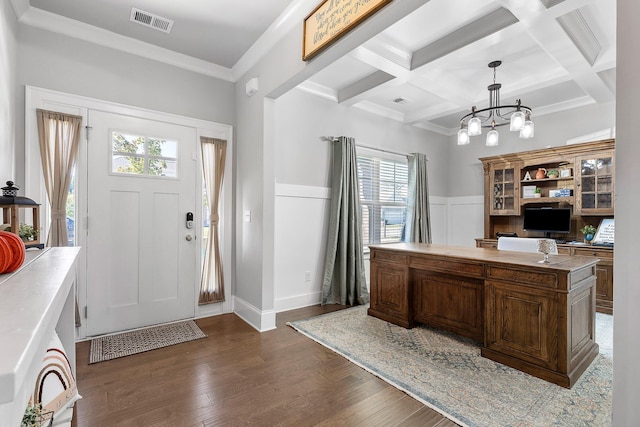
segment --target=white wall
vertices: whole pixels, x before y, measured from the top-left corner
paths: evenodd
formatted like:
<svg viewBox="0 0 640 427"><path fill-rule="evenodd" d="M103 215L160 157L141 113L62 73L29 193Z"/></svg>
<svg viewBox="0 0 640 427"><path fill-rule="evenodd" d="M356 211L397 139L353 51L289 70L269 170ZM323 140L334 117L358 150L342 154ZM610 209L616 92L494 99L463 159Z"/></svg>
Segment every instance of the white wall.
<svg viewBox="0 0 640 427"><path fill-rule="evenodd" d="M234 124L234 84L161 63L18 23L18 37L19 49L17 67L18 114L15 121L19 123L16 159L19 177L24 183L24 171L20 168L24 163L24 86L29 85L157 111L166 112L219 123Z"/></svg>
<svg viewBox="0 0 640 427"><path fill-rule="evenodd" d="M616 103L617 117L615 196L616 224L614 267L615 284L614 289L614 342L613 427L622 427L637 425L640 418L640 365L637 358L640 353L640 341L638 337L638 325L640 325L640 287L638 283L640 271L637 223L637 217L640 210L640 198L638 194L637 174L640 149L637 136L638 120L638 111L637 104L640 97L640 78L638 72L640 68L639 44L640 36L640 1L617 1L617 98Z"/></svg>
<svg viewBox="0 0 640 427"><path fill-rule="evenodd" d="M17 114L16 91L16 74L15 65L17 61L17 43L16 39L17 27L15 15L9 1L3 1L0 5L0 187L4 187L6 181L11 180L19 182L15 174L14 152L17 140L16 133Z"/></svg>
<svg viewBox="0 0 640 427"><path fill-rule="evenodd" d="M236 84L236 110L237 148L236 219L238 226L236 232L236 260L237 264L236 301L242 303L244 316L253 318L252 324L261 331L275 322L274 299L275 195L275 171L273 166L275 159L275 131L272 127L275 119L273 100L284 94L315 73L391 25L412 11L425 4L429 0L404 0L400 2L392 2L312 60L305 62L301 59L301 43L300 26L291 30L254 66L241 77ZM245 83L254 77L258 77L260 90L250 98L245 95ZM248 223L241 221L245 210L252 210L252 221Z"/></svg>
<svg viewBox="0 0 640 427"><path fill-rule="evenodd" d="M444 195L447 187L448 137L383 118L318 97L297 89L294 89L275 100L275 128L274 133L276 196L275 210L274 267L274 310L279 311L320 303L328 216L330 204L331 143L320 139L324 136L352 136L358 143L403 153L420 152L426 154L429 159L429 190L435 201L433 218L434 242L446 243L453 222L448 220L451 206ZM457 226L454 235L458 236L466 228ZM473 237L481 235L481 230L479 235L471 234L467 245L474 245ZM463 225L473 224L474 218L466 218ZM305 280L305 272L310 273L310 281ZM456 213L465 214L464 210L454 209Z"/></svg>

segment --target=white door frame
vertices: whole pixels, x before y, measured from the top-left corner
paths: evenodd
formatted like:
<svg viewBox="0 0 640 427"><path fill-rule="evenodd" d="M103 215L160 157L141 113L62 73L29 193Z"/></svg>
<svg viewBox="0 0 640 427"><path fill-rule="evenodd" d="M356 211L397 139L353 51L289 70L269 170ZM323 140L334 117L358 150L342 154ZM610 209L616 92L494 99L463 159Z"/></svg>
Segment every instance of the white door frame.
<svg viewBox="0 0 640 427"><path fill-rule="evenodd" d="M173 114L120 104L102 100L30 86L25 86L25 172L24 195L42 204L40 221L43 226L42 235L47 236L50 216L40 159L36 115L36 109L40 108L80 115L84 118L82 126L86 125L88 110L95 110L166 122L196 128L198 140L202 136L224 139L228 143L221 207L220 238L225 276L226 301L221 303L198 306L197 301L199 282L194 284L196 288L195 311L195 318L233 312L233 293L235 278L232 268L235 249L233 245L234 224L233 187L233 163L234 150L232 126ZM77 168L78 179L76 197L76 239L79 246L86 245L87 215L87 169L86 132L82 132ZM87 302L86 263L86 252L81 250L81 257L78 264L77 295L83 325L76 329L76 339L86 339L86 325L84 311ZM201 224L202 201L198 197L195 215L195 224ZM196 180L200 187L202 182L201 169L198 167ZM200 278L200 256L196 265L197 271L195 277ZM201 161L200 150L196 150L195 154L198 165Z"/></svg>

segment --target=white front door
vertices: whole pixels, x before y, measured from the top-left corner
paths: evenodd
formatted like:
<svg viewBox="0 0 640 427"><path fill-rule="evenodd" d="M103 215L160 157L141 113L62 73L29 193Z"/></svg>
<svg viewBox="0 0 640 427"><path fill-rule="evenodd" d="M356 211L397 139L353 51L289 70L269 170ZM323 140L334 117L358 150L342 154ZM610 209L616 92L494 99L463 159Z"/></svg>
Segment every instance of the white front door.
<svg viewBox="0 0 640 427"><path fill-rule="evenodd" d="M89 111L88 124L91 128L88 141L88 202L87 275L87 335L92 336L193 317L195 312L196 256L199 245L194 238L196 229L186 229L186 213L196 211L196 168L198 164L195 160L197 133L194 128L111 113Z"/></svg>

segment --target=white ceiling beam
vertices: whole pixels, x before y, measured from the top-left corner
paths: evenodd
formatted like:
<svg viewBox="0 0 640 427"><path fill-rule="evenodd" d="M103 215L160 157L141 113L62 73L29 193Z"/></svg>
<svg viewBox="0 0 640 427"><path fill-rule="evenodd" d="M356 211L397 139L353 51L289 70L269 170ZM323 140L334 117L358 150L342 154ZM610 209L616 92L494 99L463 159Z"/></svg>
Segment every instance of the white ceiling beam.
<svg viewBox="0 0 640 427"><path fill-rule="evenodd" d="M360 46L353 51L350 55L351 57L380 70L388 74L392 75L405 81L409 79L411 73L408 67L409 64L404 65L395 60L395 58L391 58L378 50L373 50L371 46Z"/></svg>
<svg viewBox="0 0 640 427"><path fill-rule="evenodd" d="M579 86L597 102L607 102L613 100L615 96L598 74L554 16L547 13L540 2L523 2L515 0L496 0L502 5L509 8L520 21L523 28L536 43L570 74ZM576 3L582 6L582 1ZM539 7L537 11L535 4Z"/></svg>
<svg viewBox="0 0 640 427"><path fill-rule="evenodd" d="M30 7L30 5L29 0L11 0L11 2L13 9L18 21L20 21L23 15Z"/></svg>
<svg viewBox="0 0 640 427"><path fill-rule="evenodd" d="M423 66L433 61L483 38L495 33L517 22L517 18L508 9L500 8L441 38L434 42L419 49L413 53L411 64L412 70Z"/></svg>
<svg viewBox="0 0 640 427"><path fill-rule="evenodd" d="M380 70L379 70L343 88L338 91L338 103L344 103L348 100L351 106L356 102L358 102L370 91L377 88L381 85L395 79L395 76L392 75Z"/></svg>

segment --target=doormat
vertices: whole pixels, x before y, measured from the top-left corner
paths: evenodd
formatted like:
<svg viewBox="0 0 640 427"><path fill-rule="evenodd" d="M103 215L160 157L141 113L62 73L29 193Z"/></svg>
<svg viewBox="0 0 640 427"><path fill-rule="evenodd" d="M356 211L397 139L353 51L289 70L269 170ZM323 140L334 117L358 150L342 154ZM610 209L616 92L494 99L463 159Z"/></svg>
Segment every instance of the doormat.
<svg viewBox="0 0 640 427"><path fill-rule="evenodd" d="M144 352L177 344L195 340L207 337L193 320L163 325L91 339L89 364L96 363Z"/></svg>

